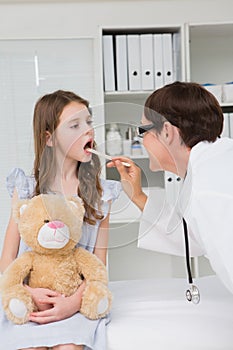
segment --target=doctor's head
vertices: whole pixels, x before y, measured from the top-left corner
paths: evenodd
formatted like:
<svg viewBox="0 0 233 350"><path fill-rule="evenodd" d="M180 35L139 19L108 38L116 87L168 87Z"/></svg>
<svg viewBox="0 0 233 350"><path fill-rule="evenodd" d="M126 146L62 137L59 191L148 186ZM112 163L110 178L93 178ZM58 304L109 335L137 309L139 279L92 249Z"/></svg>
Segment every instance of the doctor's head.
<svg viewBox="0 0 233 350"><path fill-rule="evenodd" d="M214 142L221 134L223 126L223 115L222 110L217 100L212 94L199 84L190 82L175 82L154 91L147 99L145 103L141 132L144 137L143 142L150 156L150 168L155 171L160 169L172 171L180 174L181 169L187 162L191 148L202 141Z"/></svg>

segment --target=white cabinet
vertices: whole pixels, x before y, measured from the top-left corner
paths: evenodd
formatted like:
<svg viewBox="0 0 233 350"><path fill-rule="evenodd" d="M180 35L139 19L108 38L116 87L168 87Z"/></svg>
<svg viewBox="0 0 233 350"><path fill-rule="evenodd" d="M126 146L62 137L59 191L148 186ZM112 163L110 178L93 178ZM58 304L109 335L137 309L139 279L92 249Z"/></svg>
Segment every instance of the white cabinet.
<svg viewBox="0 0 233 350"><path fill-rule="evenodd" d="M133 136L135 131L134 125L140 124L141 117L143 113L143 108L146 98L156 89L172 81L185 79L184 28L182 25L168 27L162 26L150 28L146 27L130 28L102 28L101 33L102 40L103 66L103 83L105 130L105 141L106 139L106 133L112 123L117 123L120 129L123 141L125 140L127 131L130 126ZM171 174L164 174L164 172L152 173L149 169L148 156L142 145L141 153L135 156L132 148L132 152L123 154L134 159L135 161L142 170L142 183L143 187L161 187L165 189L170 200L174 202L180 183L180 179ZM120 179L117 172L111 169L106 169L106 178ZM120 38L124 39L123 46L118 44ZM162 76L162 82L157 80L157 75ZM106 148L102 143L101 150L107 152ZM128 83L121 85L123 77ZM128 208L129 218L131 214L130 208ZM119 65L124 67L119 72ZM148 59L148 55L152 55L152 59ZM109 45L109 39L111 39L111 45ZM111 63L107 62L107 57ZM148 77L153 79L146 80ZM147 90L148 86L152 89ZM104 68L107 63L107 69ZM123 74L127 74L126 78Z"/></svg>
<svg viewBox="0 0 233 350"><path fill-rule="evenodd" d="M225 114L225 126L223 136L233 137L233 100L224 101L221 87L233 80L232 74L233 70L233 23L212 23L194 24L191 23L173 27L137 28L104 28L101 32L102 37L106 35L113 37L113 50L116 50L115 37L121 35L141 35L150 34L155 35L169 33L176 39L173 43L173 66L174 80L193 81L202 84L214 84L216 88L220 87L220 103ZM174 257L160 255L154 252L147 253L143 252L142 256L138 256L140 250L132 249L136 247L138 223L140 219L140 213L127 198L123 195L117 203L113 205L113 212L112 219L113 233L110 237L110 249L109 257L110 263L110 274L113 261L118 260L118 256L126 255L130 266L124 270L124 274L127 278L134 275L133 264L129 262L139 259L146 260L149 266L143 265L146 271L158 258L159 266L164 266L161 271L157 270L155 265L152 275L158 276L160 272L165 275L176 276L185 274L184 262L182 258L178 258L174 264ZM151 90L145 90L141 81L141 89L133 89L129 82L131 71L128 72L128 88L124 91L118 91L118 73L116 68L113 73L115 85L113 91L104 91L104 77L103 81L103 95L105 115L105 133L110 123L118 123L123 138L130 123L140 123L144 103ZM134 158L135 162L141 167L143 176L142 181L144 188L160 187L164 189L170 202L174 202L177 196L181 182L179 177L167 172L153 173L148 170L148 159L144 152L142 156ZM193 270L200 275L213 274L207 259L201 257L192 261ZM107 170L106 174L107 178L119 178L115 170ZM118 276L119 272L113 264L113 275ZM153 90L159 87L154 84ZM155 42L153 42L153 54L154 52ZM136 67L139 60L134 61ZM141 277L143 277L143 269L141 269ZM140 274L139 266L136 271ZM136 50L134 55L138 54Z"/></svg>
<svg viewBox="0 0 233 350"><path fill-rule="evenodd" d="M103 81L104 121L105 145L101 142L100 150L107 153L106 140L106 133L112 123L117 123L124 141L130 126L132 134L135 130L134 125L139 125L142 116L145 100L155 89L175 80L185 80L184 31L183 26L179 26L150 28L146 27L130 28L102 28L101 33L101 50L103 54ZM183 276L185 272L184 259L136 248L137 242L138 226L141 213L127 197L123 192L119 199L112 205L111 216L111 227L109 247L109 269L110 279L126 279L168 276ZM123 154L133 159L142 171L142 185L146 193L158 187L165 191L170 202L175 201L181 181L176 175L161 171L156 173L149 170L149 159L146 152L142 147L141 155L134 155L132 150ZM119 37L123 37L122 51L126 43L128 58L126 84L119 84L122 80L122 75L126 71L125 67L119 74L117 63L122 58L121 64L125 66L125 52L117 52ZM119 176L116 170L106 168L106 178L119 180ZM142 49L152 53L152 61L142 57ZM105 71L106 56L112 61ZM155 76L159 72L164 77L162 82L159 74L160 81ZM153 76L152 83L147 81L147 74ZM161 45L159 52L158 43L162 39ZM134 52L129 56L129 52L133 47ZM112 72L109 67L116 67ZM113 40L109 46L109 38ZM132 38L132 42L128 42L128 38ZM158 61L161 66L157 69ZM147 89L149 85L152 89Z"/></svg>

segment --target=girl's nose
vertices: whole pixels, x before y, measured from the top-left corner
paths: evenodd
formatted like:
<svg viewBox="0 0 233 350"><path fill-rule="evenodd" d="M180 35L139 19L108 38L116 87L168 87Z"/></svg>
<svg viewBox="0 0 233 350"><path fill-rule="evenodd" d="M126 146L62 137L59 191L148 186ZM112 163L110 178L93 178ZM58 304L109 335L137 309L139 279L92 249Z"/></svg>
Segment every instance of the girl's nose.
<svg viewBox="0 0 233 350"><path fill-rule="evenodd" d="M89 125L88 124L85 128L85 131L83 131L87 134L92 134L93 132L93 127Z"/></svg>
<svg viewBox="0 0 233 350"><path fill-rule="evenodd" d="M65 226L63 222L56 220L54 221L52 221L47 224L50 228L54 229L63 228Z"/></svg>

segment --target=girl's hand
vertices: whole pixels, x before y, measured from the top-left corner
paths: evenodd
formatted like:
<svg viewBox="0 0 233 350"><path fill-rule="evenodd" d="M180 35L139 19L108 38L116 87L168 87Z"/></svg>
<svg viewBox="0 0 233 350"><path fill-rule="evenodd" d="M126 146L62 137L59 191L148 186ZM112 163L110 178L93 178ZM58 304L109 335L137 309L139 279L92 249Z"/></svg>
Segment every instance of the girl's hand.
<svg viewBox="0 0 233 350"><path fill-rule="evenodd" d="M84 281L75 294L69 297L65 297L61 295L52 297L45 297L39 300L41 305L42 304L47 307L44 311L40 311L31 313L29 320L36 323L40 324L44 324L65 319L73 315L80 310L81 304L82 294L85 288L85 283Z"/></svg>
<svg viewBox="0 0 233 350"><path fill-rule="evenodd" d="M24 285L24 287L28 290L32 297L32 298L38 309L40 311L46 310L52 307L52 305L50 304L44 304L39 301L45 298L49 298L61 296L61 294L57 292L48 289L42 288L32 288L27 285Z"/></svg>
<svg viewBox="0 0 233 350"><path fill-rule="evenodd" d="M128 158L124 157L114 157L111 162L107 163L107 167L111 168L112 167L116 167L120 175L121 179L122 186L124 191L128 196L139 208L139 209L143 210L147 199L147 197L143 191L142 192L141 179L141 170L133 161ZM121 163L122 161L126 162L130 164L130 167L126 167Z"/></svg>

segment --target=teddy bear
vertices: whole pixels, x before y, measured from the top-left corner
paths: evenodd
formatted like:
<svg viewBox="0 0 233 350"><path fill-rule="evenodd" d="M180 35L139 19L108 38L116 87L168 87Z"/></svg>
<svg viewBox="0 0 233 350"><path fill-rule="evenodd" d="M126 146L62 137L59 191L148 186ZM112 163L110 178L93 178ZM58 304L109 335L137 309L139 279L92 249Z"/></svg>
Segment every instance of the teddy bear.
<svg viewBox="0 0 233 350"><path fill-rule="evenodd" d="M90 319L96 319L104 317L110 310L112 298L111 293L107 286L108 282L106 268L102 261L93 254L82 248L76 246L81 237L84 212L84 207L79 198L74 197L68 198L55 194L41 194L26 200L19 200L13 211L13 215L16 220L21 238L31 250L23 253L12 262L3 274L0 280L0 289L3 307L7 318L16 324L22 324L27 322L30 313L37 310L31 295L25 287L25 283L34 288L47 288L58 292L65 296L71 296L85 279L86 286L82 296L80 312Z"/></svg>

